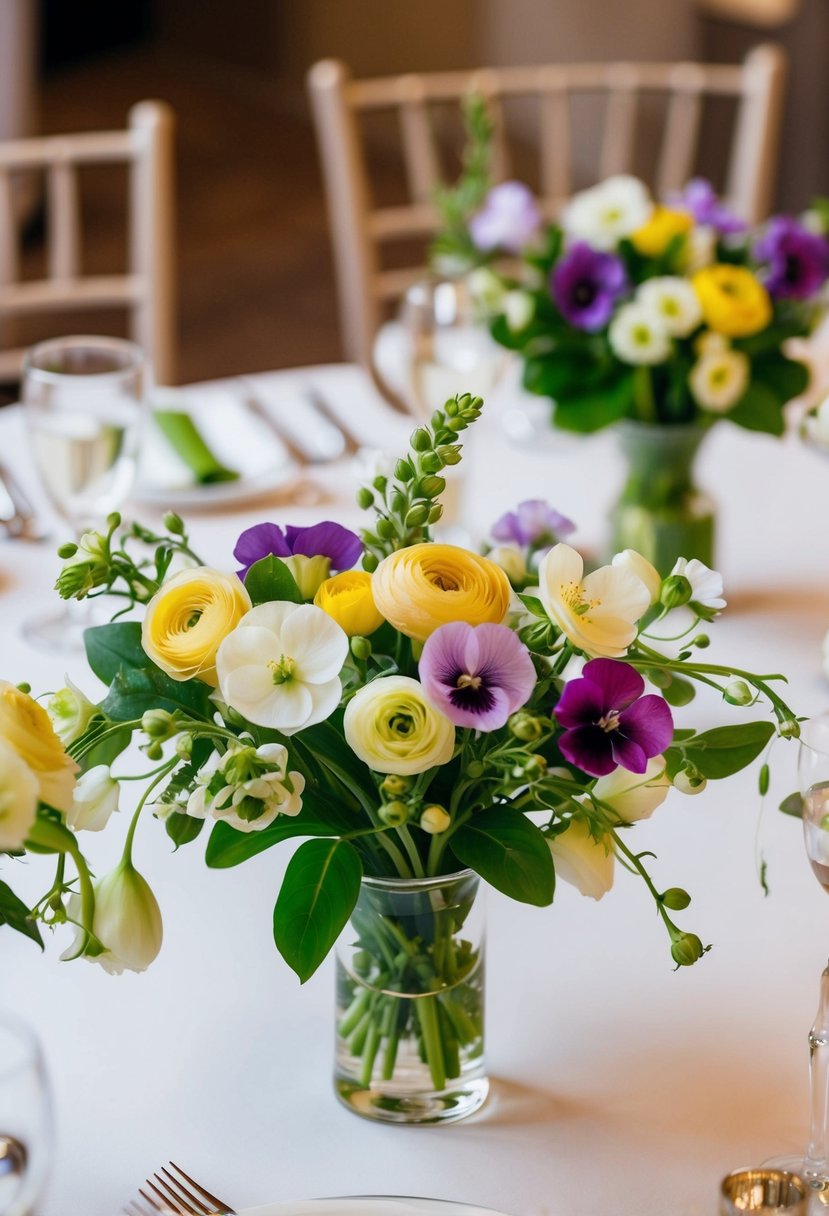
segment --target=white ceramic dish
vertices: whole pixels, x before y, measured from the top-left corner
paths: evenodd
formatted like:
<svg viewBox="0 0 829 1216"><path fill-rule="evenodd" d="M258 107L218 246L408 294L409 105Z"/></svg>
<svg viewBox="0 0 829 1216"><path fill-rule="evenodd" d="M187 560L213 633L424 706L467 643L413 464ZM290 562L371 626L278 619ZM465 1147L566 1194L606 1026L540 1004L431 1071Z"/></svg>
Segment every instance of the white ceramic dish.
<svg viewBox="0 0 829 1216"><path fill-rule="evenodd" d="M244 1210L239 1216L506 1216L492 1209L448 1201L404 1196L351 1196L315 1199L293 1202L272 1204Z"/></svg>

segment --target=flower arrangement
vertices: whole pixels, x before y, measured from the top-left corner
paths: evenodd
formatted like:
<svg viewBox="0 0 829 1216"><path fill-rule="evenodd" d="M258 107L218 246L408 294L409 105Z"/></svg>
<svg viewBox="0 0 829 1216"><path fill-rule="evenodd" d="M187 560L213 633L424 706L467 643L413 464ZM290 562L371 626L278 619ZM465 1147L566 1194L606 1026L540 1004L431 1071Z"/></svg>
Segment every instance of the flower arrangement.
<svg viewBox="0 0 829 1216"><path fill-rule="evenodd" d="M403 1042L413 1043L437 1089L480 1052L482 1008L478 951L464 930L475 889L449 904L429 884L468 870L510 897L539 906L553 901L557 876L598 900L611 888L616 862L641 879L663 923L675 965L691 965L710 947L673 920L690 903L686 891L658 884L629 839L634 823L651 815L672 789L690 795L752 763L776 734L797 736L798 721L775 687L780 679L701 661L707 626L725 605L720 576L696 561L681 562L667 579L631 550L591 573L565 539L574 525L541 502L525 502L496 523L486 556L432 540L446 468L460 461L460 434L479 417L482 400L465 395L451 400L413 433L409 452L359 492L359 504L374 515L360 536L331 521L302 529L262 523L242 533L235 550L239 573L209 567L193 552L182 519L170 513L163 534L110 516L107 529L64 547L57 587L62 597L122 596L126 609L85 635L89 668L108 689L96 703L71 684L40 705L25 687L0 684L0 855L53 855L55 877L32 908L0 881L0 920L40 943L40 926L74 926L74 940L62 957L91 959L111 971L145 969L160 950L163 925L156 897L133 863L135 833L145 817L160 820L177 848L194 841L209 822L206 863L221 870L286 841L302 840L288 863L274 911L275 946L303 982L314 973L352 915L359 956L340 978L341 1039L358 1085L367 1086L378 1068L391 1079ZM84 832L113 830L124 753L132 741L150 761L113 873L94 880L83 852ZM675 726L673 711L691 701L697 682L715 690L733 707L765 705L772 714L700 732ZM363 877L370 885L388 879L429 888L407 918L380 914L380 903L359 904ZM427 997L412 1009L398 993Z"/></svg>

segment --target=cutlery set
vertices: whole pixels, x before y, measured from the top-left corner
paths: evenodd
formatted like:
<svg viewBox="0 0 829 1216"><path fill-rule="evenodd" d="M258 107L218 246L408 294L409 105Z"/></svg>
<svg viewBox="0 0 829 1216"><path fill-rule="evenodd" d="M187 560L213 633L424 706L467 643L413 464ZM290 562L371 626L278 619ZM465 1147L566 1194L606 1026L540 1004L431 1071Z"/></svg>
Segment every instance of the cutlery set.
<svg viewBox="0 0 829 1216"><path fill-rule="evenodd" d="M235 1211L231 1206L208 1191L173 1162L169 1162L168 1166L153 1174L139 1190L140 1200L130 1201L123 1210L124 1216L157 1216L160 1212L164 1216L235 1216Z"/></svg>

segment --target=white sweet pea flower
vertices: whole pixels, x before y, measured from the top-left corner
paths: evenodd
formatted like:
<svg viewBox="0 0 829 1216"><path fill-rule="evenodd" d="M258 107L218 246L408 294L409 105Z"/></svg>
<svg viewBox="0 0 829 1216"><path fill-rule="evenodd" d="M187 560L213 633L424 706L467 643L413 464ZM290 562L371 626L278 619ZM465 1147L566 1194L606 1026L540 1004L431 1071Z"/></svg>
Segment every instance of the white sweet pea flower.
<svg viewBox="0 0 829 1216"><path fill-rule="evenodd" d="M329 615L317 606L284 602L267 602L255 606L243 616L236 627L220 644L216 658L219 691L224 701L250 722L277 730L287 735L327 719L338 705L342 692L339 676L349 650L348 636Z"/></svg>
<svg viewBox="0 0 829 1216"><path fill-rule="evenodd" d="M65 676L66 686L53 694L46 703L46 709L55 732L66 748L84 733L93 717L98 713L98 709L69 678Z"/></svg>
<svg viewBox="0 0 829 1216"><path fill-rule="evenodd" d="M632 549L626 549L612 556L612 566L628 570L640 579L645 585L650 595L651 606L659 600L662 579L658 572L652 564L638 552Z"/></svg>
<svg viewBox="0 0 829 1216"><path fill-rule="evenodd" d="M535 301L532 295L525 291L516 289L505 294L502 303L502 309L508 327L512 333L518 333L525 329L532 319L535 311Z"/></svg>
<svg viewBox="0 0 829 1216"><path fill-rule="evenodd" d="M103 878L96 886L93 932L105 949L103 953L91 958L111 974L120 974L125 970L140 972L146 970L160 952L163 932L160 910L154 895L146 881L134 868L130 862L122 862L113 872Z"/></svg>
<svg viewBox="0 0 829 1216"><path fill-rule="evenodd" d="M750 377L750 364L746 354L730 348L703 354L693 366L688 379L691 394L701 408L714 413L724 413L730 410L746 392Z"/></svg>
<svg viewBox="0 0 829 1216"><path fill-rule="evenodd" d="M469 274L466 281L469 293L476 308L487 314L497 313L501 308L505 292L503 281L488 267L479 267Z"/></svg>
<svg viewBox="0 0 829 1216"><path fill-rule="evenodd" d="M636 637L636 624L651 604L650 591L641 578L624 566L604 566L585 576L583 559L577 550L560 542L542 558L539 569L539 597L548 615L574 646L592 657L621 657Z"/></svg>
<svg viewBox="0 0 829 1216"><path fill-rule="evenodd" d="M670 336L682 338L688 336L702 321L702 311L697 294L689 281L683 278L674 276L659 276L645 281L638 289L636 299L646 311L651 312Z"/></svg>
<svg viewBox="0 0 829 1216"><path fill-rule="evenodd" d="M688 581L691 591L690 602L707 610L710 615L715 615L726 607L726 602L723 596L723 576L697 559L678 558L671 572L671 576L682 576Z"/></svg>
<svg viewBox="0 0 829 1216"><path fill-rule="evenodd" d="M628 175L616 175L589 189L576 193L564 209L561 220L564 231L571 240L581 240L600 250L613 250L622 238L630 235L645 224L651 215L654 205L644 184L635 177Z"/></svg>
<svg viewBox="0 0 829 1216"><path fill-rule="evenodd" d="M587 823L580 819L573 819L564 832L548 841L553 856L557 877L575 886L581 894L599 900L611 889L614 879L615 858L610 837L597 842L591 834Z"/></svg>
<svg viewBox="0 0 829 1216"><path fill-rule="evenodd" d="M644 774L636 774L620 766L614 772L596 781L593 791L596 797L613 808L623 822L629 823L648 818L665 799L672 784L666 773L664 755L649 758Z"/></svg>
<svg viewBox="0 0 829 1216"><path fill-rule="evenodd" d="M17 850L21 848L35 821L38 803L38 781L36 776L16 751L0 737L0 852Z"/></svg>
<svg viewBox="0 0 829 1216"><path fill-rule="evenodd" d="M187 801L186 813L199 819L210 816L244 832L258 831L268 826L279 815L295 816L301 811L305 779L299 772L287 772L288 752L283 745L275 743L264 744L257 748L241 742L231 745L223 755L213 752L196 776L195 785Z"/></svg>
<svg viewBox="0 0 829 1216"><path fill-rule="evenodd" d="M112 813L118 809L120 786L112 777L108 765L98 765L79 775L75 786L72 805L66 816L67 825L74 830L100 831L105 828Z"/></svg>
<svg viewBox="0 0 829 1216"><path fill-rule="evenodd" d="M510 544L505 544L494 547L487 552L486 556L504 570L511 583L522 583L528 574L526 560L524 554L518 546Z"/></svg>
<svg viewBox="0 0 829 1216"><path fill-rule="evenodd" d="M622 306L613 319L608 330L608 338L612 349L620 360L631 365L653 365L662 363L669 358L672 348L671 339L661 320L636 301Z"/></svg>

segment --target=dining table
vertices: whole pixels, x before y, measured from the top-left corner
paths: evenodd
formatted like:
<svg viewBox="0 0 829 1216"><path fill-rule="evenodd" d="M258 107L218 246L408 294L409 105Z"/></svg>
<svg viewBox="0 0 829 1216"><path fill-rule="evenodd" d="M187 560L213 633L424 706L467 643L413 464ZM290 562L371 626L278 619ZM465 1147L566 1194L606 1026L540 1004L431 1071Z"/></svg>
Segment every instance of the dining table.
<svg viewBox="0 0 829 1216"><path fill-rule="evenodd" d="M27 1021L42 1042L56 1114L53 1170L37 1216L115 1216L147 1176L171 1159L236 1209L334 1195L414 1195L461 1201L519 1216L701 1216L717 1212L719 1180L730 1170L806 1147L809 1032L829 945L829 905L806 860L799 822L776 807L797 785L797 743L778 738L770 751L770 791L761 797L756 765L691 797L673 790L659 810L629 834L660 888L684 886L693 902L674 919L712 948L693 967L674 968L667 935L642 881L618 865L613 889L597 902L560 880L551 907L529 907L488 891L486 1057L492 1090L484 1109L466 1121L439 1126L395 1126L362 1119L340 1105L333 1094L334 968L330 957L302 987L273 947L272 908L293 844L269 849L236 869L207 869L203 836L177 850L152 816L139 824L133 859L157 895L165 926L162 952L146 973L111 976L89 961L60 962L69 931L47 932L44 952L18 934L0 931L0 1006ZM789 677L785 695L800 715L829 708L821 645L829 625L829 462L791 432L780 441L722 423L713 427L700 459L699 480L719 502L718 568L723 574L728 610L709 628L711 660ZM188 386L183 393L215 428L245 385L304 439L313 429L302 413L310 384L366 448L301 470L305 491L291 501L291 481L183 509L195 550L209 564L230 571L238 533L258 521L304 524L329 517L359 527L355 491L375 451L402 455L413 422L387 407L362 369L330 364ZM507 382L493 392L453 474L445 537L478 546L498 516L524 498L544 498L577 524L574 543L598 555L624 472L612 432L583 437L549 431L522 445L509 440L518 397ZM25 619L50 604L66 527L51 513L29 458L23 410L13 406L0 411L0 449L50 525L50 542L0 541L0 677L48 693L71 679L91 696L102 694L83 657L35 650L21 636ZM705 695L675 714L680 725L713 726L765 714ZM106 832L89 837L88 855L99 874L116 862L129 819L125 805ZM51 881L49 860L10 862L15 889L34 900ZM157 525L163 504L138 501L125 505L124 516Z"/></svg>

